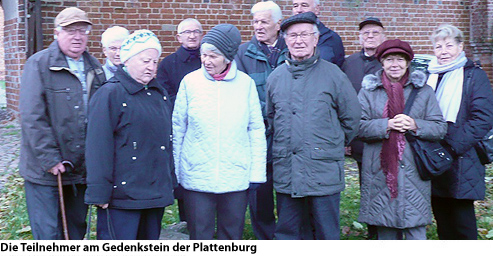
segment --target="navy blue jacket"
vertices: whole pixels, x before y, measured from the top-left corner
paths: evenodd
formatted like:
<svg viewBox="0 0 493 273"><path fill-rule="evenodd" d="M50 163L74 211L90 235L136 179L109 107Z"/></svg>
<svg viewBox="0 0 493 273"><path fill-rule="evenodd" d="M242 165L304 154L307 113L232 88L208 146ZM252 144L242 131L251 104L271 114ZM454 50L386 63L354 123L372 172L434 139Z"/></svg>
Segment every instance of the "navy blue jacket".
<svg viewBox="0 0 493 273"><path fill-rule="evenodd" d="M454 157L454 162L452 168L440 176L432 180L432 196L460 199L477 200L483 200L485 196L485 166L481 164L474 147L486 134L493 126L493 95L489 79L484 71L477 66L469 59L464 68L464 81L461 105L457 118L456 123L449 123L448 127L448 131L443 141L446 148L450 150Z"/></svg>
<svg viewBox="0 0 493 273"><path fill-rule="evenodd" d="M164 58L158 65L157 78L158 83L167 91L171 99L172 104L174 104L179 87L181 81L185 75L201 67L200 54L200 50L198 49L190 51L187 50L181 46L176 52Z"/></svg>
<svg viewBox="0 0 493 273"><path fill-rule="evenodd" d="M104 204L109 203L109 207L123 209L142 209L164 207L173 203L173 189L176 184L176 178L174 171L171 118L171 104L166 93L154 78L146 87L136 81L119 66L116 74L97 91L90 101L86 142L87 188L85 198L86 204Z"/></svg>
<svg viewBox="0 0 493 273"><path fill-rule="evenodd" d="M319 40L317 46L321 58L335 64L341 68L344 62L345 54L343 45L342 40L338 34L325 26L319 19L317 25L320 33Z"/></svg>

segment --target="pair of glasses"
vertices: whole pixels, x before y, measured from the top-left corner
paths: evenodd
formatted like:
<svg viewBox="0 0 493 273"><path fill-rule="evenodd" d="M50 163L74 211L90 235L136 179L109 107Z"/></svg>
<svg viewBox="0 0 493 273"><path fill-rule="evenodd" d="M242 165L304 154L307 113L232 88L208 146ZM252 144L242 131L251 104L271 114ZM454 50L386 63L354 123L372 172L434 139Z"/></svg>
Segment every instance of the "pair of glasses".
<svg viewBox="0 0 493 273"><path fill-rule="evenodd" d="M194 30L189 30L183 31L180 33L178 34L184 34L189 36L190 35L193 33L196 35L198 35L202 34L202 31L198 29Z"/></svg>
<svg viewBox="0 0 493 273"><path fill-rule="evenodd" d="M369 37L369 36L371 33L373 37L377 37L382 33L379 31L366 31L362 33L363 37Z"/></svg>
<svg viewBox="0 0 493 273"><path fill-rule="evenodd" d="M301 34L295 33L289 33L284 36L289 40L293 41L297 39L299 37L302 39L300 40L306 41L308 38L309 37L315 34L315 32L311 32L313 33L299 33Z"/></svg>
<svg viewBox="0 0 493 273"><path fill-rule="evenodd" d="M68 33L68 34L72 36L78 33L81 35L87 35L89 34L91 29L90 27L82 28L73 28L63 27L63 30Z"/></svg>

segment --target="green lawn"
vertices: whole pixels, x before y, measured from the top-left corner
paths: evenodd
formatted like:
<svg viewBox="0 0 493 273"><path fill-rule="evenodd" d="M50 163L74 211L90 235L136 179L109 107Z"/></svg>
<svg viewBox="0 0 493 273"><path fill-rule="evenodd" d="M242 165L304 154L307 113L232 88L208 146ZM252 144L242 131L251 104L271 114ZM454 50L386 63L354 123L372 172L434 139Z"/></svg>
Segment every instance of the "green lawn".
<svg viewBox="0 0 493 273"><path fill-rule="evenodd" d="M0 195L0 240L32 239L26 209L21 177L16 173L8 178ZM365 240L367 231L365 225L357 222L359 206L359 186L357 173L357 168L352 159L346 159L346 189L341 195L341 206L340 210L341 218L341 239L358 240ZM487 165L487 196L485 201L476 202L476 211L478 222L478 230L480 235L480 239L493 239L493 165ZM179 220L177 205L175 204L166 208L162 224L164 228L175 223ZM249 213L247 213L244 237L245 240L249 240L254 239L250 224ZM435 223L428 227L428 239L437 239ZM92 213L93 219L92 237L94 237L95 227L95 213Z"/></svg>

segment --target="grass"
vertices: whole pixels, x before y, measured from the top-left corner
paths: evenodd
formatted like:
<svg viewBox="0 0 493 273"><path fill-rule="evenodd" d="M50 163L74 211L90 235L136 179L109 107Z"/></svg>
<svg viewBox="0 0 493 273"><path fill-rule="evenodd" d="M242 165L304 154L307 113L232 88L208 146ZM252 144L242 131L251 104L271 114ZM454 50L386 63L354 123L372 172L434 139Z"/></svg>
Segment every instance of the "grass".
<svg viewBox="0 0 493 273"><path fill-rule="evenodd" d="M23 186L23 180L16 171L14 174L8 177L0 196L0 240L21 240L32 239L26 207ZM341 239L346 240L362 240L366 239L367 233L366 225L357 222L359 207L359 192L358 171L356 165L352 159L346 159L346 189L341 194L340 218L341 232ZM475 202L476 210L479 238L489 240L493 239L493 164L489 164L487 168L486 180L487 184L486 200ZM175 204L166 208L162 223L163 229L179 221L178 207L175 201ZM245 240L254 240L255 238L252 232L249 215L248 211L246 217L244 237ZM434 240L438 239L436 232L436 224L434 223L427 227L427 233L428 239ZM91 239L95 238L96 215L94 207L92 217Z"/></svg>

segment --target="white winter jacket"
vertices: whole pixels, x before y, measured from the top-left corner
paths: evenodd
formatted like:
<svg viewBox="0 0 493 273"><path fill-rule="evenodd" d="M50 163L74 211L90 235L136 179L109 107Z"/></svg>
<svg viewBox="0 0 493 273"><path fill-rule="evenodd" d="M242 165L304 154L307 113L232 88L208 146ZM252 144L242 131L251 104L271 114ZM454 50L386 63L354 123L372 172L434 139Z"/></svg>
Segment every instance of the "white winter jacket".
<svg viewBox="0 0 493 273"><path fill-rule="evenodd" d="M266 142L264 125L255 83L248 75L238 70L234 60L230 69L224 80L218 81L214 80L203 67L186 75L181 82L173 111L173 150L178 181L187 190L213 193L223 193L247 190L250 182L262 183L266 181Z"/></svg>

